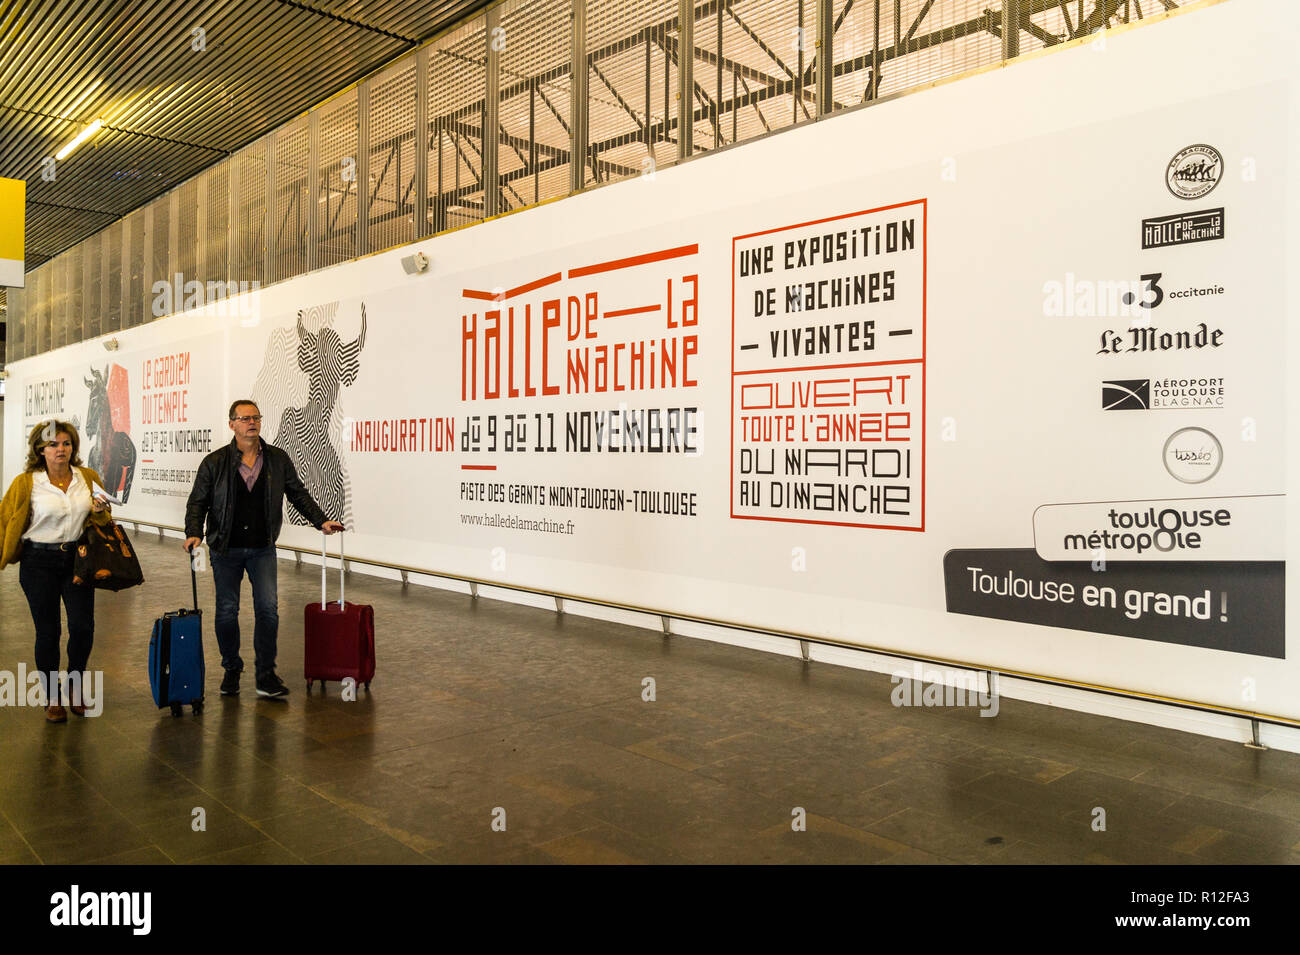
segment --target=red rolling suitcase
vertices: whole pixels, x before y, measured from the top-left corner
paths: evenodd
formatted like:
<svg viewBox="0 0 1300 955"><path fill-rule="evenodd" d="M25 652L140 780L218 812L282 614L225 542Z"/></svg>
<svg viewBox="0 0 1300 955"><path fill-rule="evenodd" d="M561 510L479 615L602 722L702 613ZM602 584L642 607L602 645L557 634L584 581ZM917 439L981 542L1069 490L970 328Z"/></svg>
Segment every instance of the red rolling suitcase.
<svg viewBox="0 0 1300 955"><path fill-rule="evenodd" d="M326 569L327 543L323 534L321 601L308 604L305 609L304 638L304 674L309 695L315 680L320 680L324 692L327 681L339 681L350 677L368 690L375 671L374 613L371 605L347 604L344 599L343 543L340 531L340 596L337 602L326 602Z"/></svg>

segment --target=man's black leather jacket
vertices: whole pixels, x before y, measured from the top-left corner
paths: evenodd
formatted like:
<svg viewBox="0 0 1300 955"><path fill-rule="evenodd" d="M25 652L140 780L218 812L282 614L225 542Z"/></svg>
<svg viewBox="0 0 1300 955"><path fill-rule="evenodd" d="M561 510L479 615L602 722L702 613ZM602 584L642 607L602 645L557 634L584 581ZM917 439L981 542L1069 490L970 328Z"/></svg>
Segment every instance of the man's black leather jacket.
<svg viewBox="0 0 1300 955"><path fill-rule="evenodd" d="M207 455L200 463L186 509L185 526L186 537L204 537L204 521L206 516L206 535L209 547L213 552L222 553L228 549L235 502L234 480L242 480L237 470L242 456L233 438L229 445ZM267 443L259 437L266 474L266 523L272 544L277 539L282 526L283 500L286 495L301 515L318 528L329 519L314 501L300 480L292 461L286 452Z"/></svg>

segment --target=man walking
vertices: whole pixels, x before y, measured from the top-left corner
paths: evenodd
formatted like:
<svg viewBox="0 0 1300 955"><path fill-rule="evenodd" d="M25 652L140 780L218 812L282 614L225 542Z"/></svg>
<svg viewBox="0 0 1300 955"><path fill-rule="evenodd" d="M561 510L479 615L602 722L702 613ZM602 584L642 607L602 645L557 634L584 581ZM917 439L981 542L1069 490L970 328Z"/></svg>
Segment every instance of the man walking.
<svg viewBox="0 0 1300 955"><path fill-rule="evenodd" d="M261 415L255 402L241 399L230 406L229 425L235 435L229 445L206 456L200 464L186 508L184 549L189 553L203 538L205 517L216 595L215 630L225 673L220 689L222 695L238 695L242 668L238 617L241 582L247 570L253 594L256 691L260 697L284 698L289 690L275 673L278 629L278 568L275 544L281 528L284 496L312 524L328 535L345 529L341 523L328 519L299 479L291 458L281 449L266 443L260 436Z"/></svg>

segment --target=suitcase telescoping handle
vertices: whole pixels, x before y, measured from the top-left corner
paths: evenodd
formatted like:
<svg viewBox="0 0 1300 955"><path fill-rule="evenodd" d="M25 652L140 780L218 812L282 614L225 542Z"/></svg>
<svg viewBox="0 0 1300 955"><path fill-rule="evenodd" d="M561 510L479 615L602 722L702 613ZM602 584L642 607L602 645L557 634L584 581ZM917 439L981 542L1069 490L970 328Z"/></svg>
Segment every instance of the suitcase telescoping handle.
<svg viewBox="0 0 1300 955"><path fill-rule="evenodd" d="M322 531L322 560L321 583L321 609L326 610L326 578L327 544L328 537ZM340 595L338 603L341 610L344 606L344 592L345 588L344 559L343 531L339 531L340 543Z"/></svg>
<svg viewBox="0 0 1300 955"><path fill-rule="evenodd" d="M197 578L193 563L193 556L191 553L189 560L192 582L192 590L195 612L198 613L199 609L197 597Z"/></svg>

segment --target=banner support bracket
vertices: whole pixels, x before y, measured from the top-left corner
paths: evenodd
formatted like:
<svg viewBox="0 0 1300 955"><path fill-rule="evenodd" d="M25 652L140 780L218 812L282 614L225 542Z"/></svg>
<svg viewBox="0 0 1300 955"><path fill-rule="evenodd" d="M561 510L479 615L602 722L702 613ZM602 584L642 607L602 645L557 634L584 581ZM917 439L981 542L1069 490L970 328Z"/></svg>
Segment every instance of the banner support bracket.
<svg viewBox="0 0 1300 955"><path fill-rule="evenodd" d="M800 639L799 641L800 653L802 661L806 664L812 662L810 654L810 645L808 641Z"/></svg>
<svg viewBox="0 0 1300 955"><path fill-rule="evenodd" d="M409 580L409 575L408 571L404 570L399 571L401 581L403 588L407 587Z"/></svg>
<svg viewBox="0 0 1300 955"><path fill-rule="evenodd" d="M1248 748L1262 751L1266 751L1270 748L1260 742L1259 733L1259 729L1260 725L1257 719L1250 719L1251 733L1251 740L1243 744Z"/></svg>
<svg viewBox="0 0 1300 955"><path fill-rule="evenodd" d="M555 602L557 615L562 616L564 615L563 598L554 595L554 600Z"/></svg>
<svg viewBox="0 0 1300 955"><path fill-rule="evenodd" d="M470 587L471 598L476 601L479 595L478 592L478 586L477 582L470 581L469 585Z"/></svg>
<svg viewBox="0 0 1300 955"><path fill-rule="evenodd" d="M668 637L672 636L671 625L671 618L666 615L660 615L661 623L664 637Z"/></svg>

